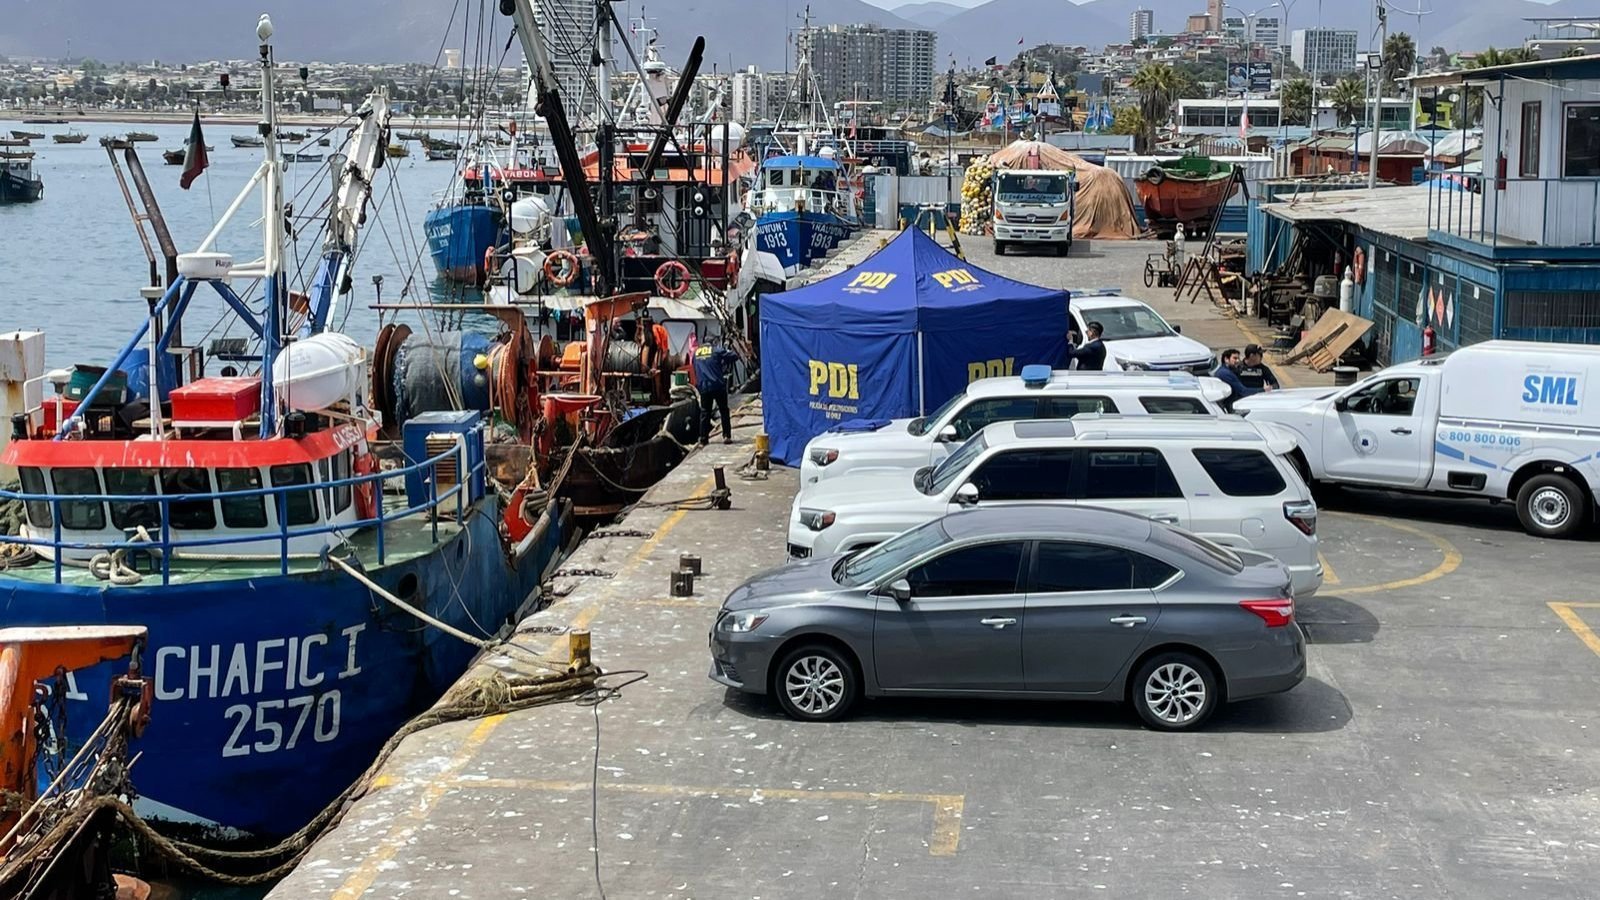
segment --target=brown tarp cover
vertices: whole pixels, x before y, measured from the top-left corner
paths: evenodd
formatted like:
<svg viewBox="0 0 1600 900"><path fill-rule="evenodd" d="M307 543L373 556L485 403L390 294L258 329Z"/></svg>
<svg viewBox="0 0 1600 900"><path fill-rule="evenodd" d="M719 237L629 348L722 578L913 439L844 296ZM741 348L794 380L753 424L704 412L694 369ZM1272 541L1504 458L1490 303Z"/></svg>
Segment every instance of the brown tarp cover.
<svg viewBox="0 0 1600 900"><path fill-rule="evenodd" d="M1046 169L1075 171L1079 182L1074 223L1074 239L1134 240L1139 234L1133 198L1121 176L1111 169L1091 163L1076 155L1043 142L1018 140L991 155L988 160L996 169Z"/></svg>

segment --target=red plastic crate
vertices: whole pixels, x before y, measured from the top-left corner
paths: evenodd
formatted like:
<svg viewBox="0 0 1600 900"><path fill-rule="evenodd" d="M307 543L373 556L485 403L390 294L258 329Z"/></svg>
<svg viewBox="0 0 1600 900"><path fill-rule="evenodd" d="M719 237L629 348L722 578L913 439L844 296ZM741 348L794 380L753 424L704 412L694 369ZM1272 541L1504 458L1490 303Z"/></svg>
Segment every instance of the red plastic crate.
<svg viewBox="0 0 1600 900"><path fill-rule="evenodd" d="M180 422L232 422L247 419L260 410L260 383L258 379L246 377L207 377L170 391L173 420Z"/></svg>

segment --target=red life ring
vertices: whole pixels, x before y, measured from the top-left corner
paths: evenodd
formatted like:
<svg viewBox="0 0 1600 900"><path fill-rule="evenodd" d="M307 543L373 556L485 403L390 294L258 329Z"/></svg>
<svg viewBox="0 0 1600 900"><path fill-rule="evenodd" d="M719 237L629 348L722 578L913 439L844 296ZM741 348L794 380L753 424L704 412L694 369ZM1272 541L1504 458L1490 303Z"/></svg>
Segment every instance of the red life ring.
<svg viewBox="0 0 1600 900"><path fill-rule="evenodd" d="M672 299L680 298L688 291L691 281L691 275L686 265L679 260L667 260L656 270L654 278L655 286L660 295Z"/></svg>
<svg viewBox="0 0 1600 900"><path fill-rule="evenodd" d="M354 485L354 498L358 517L363 520L375 519L378 513L376 489L376 481L367 481ZM378 471L376 457L369 452L354 457L353 474L359 476L374 474Z"/></svg>
<svg viewBox="0 0 1600 900"><path fill-rule="evenodd" d="M571 285L577 278L580 268L579 260L575 254L567 250L555 250L546 257L543 266L543 272L547 280L552 284L558 287L565 287Z"/></svg>
<svg viewBox="0 0 1600 900"><path fill-rule="evenodd" d="M1355 250L1352 262L1353 276L1354 281L1357 285L1364 283L1366 263L1366 257L1363 249L1359 247Z"/></svg>

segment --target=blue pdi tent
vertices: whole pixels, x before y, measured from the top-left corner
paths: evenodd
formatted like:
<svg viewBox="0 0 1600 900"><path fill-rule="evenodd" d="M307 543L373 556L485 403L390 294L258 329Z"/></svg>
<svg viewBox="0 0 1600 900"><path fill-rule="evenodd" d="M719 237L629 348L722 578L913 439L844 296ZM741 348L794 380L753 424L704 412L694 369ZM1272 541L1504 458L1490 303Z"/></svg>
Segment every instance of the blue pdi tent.
<svg viewBox="0 0 1600 900"><path fill-rule="evenodd" d="M760 315L761 358L765 428L772 440L772 457L787 465L797 465L809 439L851 420L876 420L923 415L964 390L971 381L992 375L1017 374L1027 364L1058 364L1066 345L1068 292L1012 281L962 261L916 229L907 229L874 255L841 274L798 290L762 296Z"/></svg>

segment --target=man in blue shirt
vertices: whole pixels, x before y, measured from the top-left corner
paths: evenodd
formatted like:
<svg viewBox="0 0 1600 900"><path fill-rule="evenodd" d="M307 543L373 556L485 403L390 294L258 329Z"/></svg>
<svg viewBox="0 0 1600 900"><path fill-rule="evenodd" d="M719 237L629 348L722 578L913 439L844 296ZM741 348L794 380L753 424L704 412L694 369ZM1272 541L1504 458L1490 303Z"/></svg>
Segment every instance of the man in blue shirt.
<svg viewBox="0 0 1600 900"><path fill-rule="evenodd" d="M1233 412L1233 403L1237 400L1262 392L1262 388L1253 388L1246 386L1240 378L1238 371L1241 364L1240 351L1231 348L1221 352L1221 364L1214 373L1217 378L1230 387L1231 393L1219 403L1226 411Z"/></svg>
<svg viewBox="0 0 1600 900"><path fill-rule="evenodd" d="M701 414L699 443L702 447L708 443L711 426L713 406L720 407L720 423L722 428L724 444L732 444L732 426L725 366L739 360L738 354L720 345L721 338L713 338L696 348L693 358L693 364L696 386L700 396Z"/></svg>

